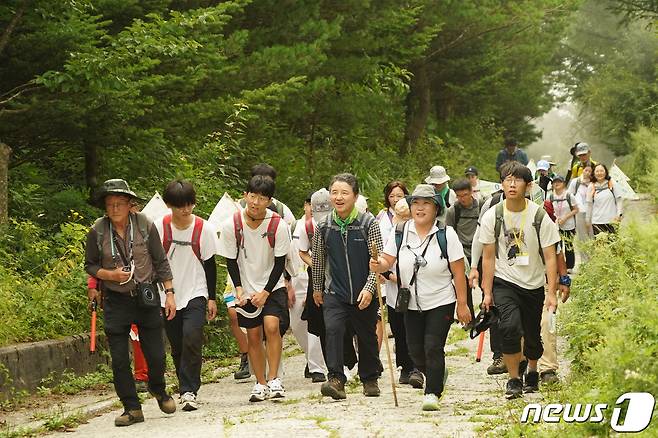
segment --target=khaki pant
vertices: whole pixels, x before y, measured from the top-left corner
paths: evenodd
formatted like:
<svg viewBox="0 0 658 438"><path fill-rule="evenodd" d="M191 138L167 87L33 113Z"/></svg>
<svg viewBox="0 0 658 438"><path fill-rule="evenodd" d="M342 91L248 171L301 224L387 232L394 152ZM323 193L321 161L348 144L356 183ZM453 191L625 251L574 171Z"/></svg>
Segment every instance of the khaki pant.
<svg viewBox="0 0 658 438"><path fill-rule="evenodd" d="M538 362L538 370L540 373L548 371L552 371L557 372L559 367L557 355L557 333L550 333L550 314L548 310L544 309L542 314L541 325L541 337L543 345L543 354Z"/></svg>

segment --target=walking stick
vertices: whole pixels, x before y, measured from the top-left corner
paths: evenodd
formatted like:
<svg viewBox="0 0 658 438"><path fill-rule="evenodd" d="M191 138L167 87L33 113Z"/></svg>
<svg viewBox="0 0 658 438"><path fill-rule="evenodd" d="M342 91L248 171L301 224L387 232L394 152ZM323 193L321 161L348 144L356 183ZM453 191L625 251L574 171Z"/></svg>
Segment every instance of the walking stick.
<svg viewBox="0 0 658 438"><path fill-rule="evenodd" d="M387 356L388 365L391 376L391 383L395 406L398 407L398 403L395 382L395 377L392 365L391 355L388 338L386 316L381 291L381 287L378 277L376 283L376 287L383 327L383 342L384 340ZM378 251L374 242L371 249L372 256L376 261L378 258Z"/></svg>
<svg viewBox="0 0 658 438"><path fill-rule="evenodd" d="M90 349L90 353L94 353L96 349L96 330L97 308L97 303L94 298L91 305L92 310L91 321L91 330Z"/></svg>
<svg viewBox="0 0 658 438"><path fill-rule="evenodd" d="M479 336L478 345L476 356L476 362L480 362L482 357L485 337L485 331L482 331Z"/></svg>

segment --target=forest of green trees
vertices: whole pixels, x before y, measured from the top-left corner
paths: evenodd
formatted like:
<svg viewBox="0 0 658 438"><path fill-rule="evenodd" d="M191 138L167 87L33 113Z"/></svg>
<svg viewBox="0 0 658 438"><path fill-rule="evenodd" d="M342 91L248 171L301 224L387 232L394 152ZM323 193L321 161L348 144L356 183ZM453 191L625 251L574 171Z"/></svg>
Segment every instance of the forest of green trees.
<svg viewBox="0 0 658 438"><path fill-rule="evenodd" d="M306 193L326 184L329 175L346 170L357 174L375 209L385 183L394 177L417 182L432 164L441 164L458 174L468 165L477 165L486 179L495 179L493 162L506 134L527 145L540 136L532 122L562 100L577 102L599 135L617 155L631 155L632 173L645 187L656 182L642 177L656 169L658 101L656 20L658 8L655 1L596 0L443 0L344 0L339 2L316 0L5 0L0 6L0 321L0 345L77 333L87 326L81 244L89 224L102 213L88 203L95 189L108 177L125 178L138 193L148 197L175 176L191 179L200 195L198 213L206 218L225 190L234 195L242 190L251 165L265 161L279 170L277 197L298 211Z"/></svg>

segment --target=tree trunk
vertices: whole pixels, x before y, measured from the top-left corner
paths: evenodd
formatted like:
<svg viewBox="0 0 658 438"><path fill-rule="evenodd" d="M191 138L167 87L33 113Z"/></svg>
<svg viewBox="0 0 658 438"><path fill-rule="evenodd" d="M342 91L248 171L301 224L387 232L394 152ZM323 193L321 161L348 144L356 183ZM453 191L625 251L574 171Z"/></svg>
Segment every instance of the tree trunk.
<svg viewBox="0 0 658 438"><path fill-rule="evenodd" d="M406 126L404 139L399 151L403 155L409 153L413 146L417 144L425 130L430 113L431 103L430 83L427 68L427 64L423 59L411 69L414 76L410 86L410 90L406 99Z"/></svg>
<svg viewBox="0 0 658 438"><path fill-rule="evenodd" d="M92 193L98 186L98 147L93 140L85 144L85 174L86 184Z"/></svg>
<svg viewBox="0 0 658 438"><path fill-rule="evenodd" d="M0 143L0 226L6 223L8 219L8 171L11 148L4 143Z"/></svg>

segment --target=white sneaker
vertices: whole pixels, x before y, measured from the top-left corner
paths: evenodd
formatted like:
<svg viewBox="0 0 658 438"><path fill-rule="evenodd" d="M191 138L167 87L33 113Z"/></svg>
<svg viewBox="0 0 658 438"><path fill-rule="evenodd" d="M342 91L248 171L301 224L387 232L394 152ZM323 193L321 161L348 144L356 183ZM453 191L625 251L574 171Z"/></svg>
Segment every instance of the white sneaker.
<svg viewBox="0 0 658 438"><path fill-rule="evenodd" d="M195 394L191 392L187 392L182 394L180 398L180 402L182 406L182 411L193 411L198 409L198 406Z"/></svg>
<svg viewBox="0 0 658 438"><path fill-rule="evenodd" d="M276 377L278 378L273 379L268 382L268 386L271 398L281 398L285 397L285 391L280 378Z"/></svg>
<svg viewBox="0 0 658 438"><path fill-rule="evenodd" d="M249 401L252 402L256 402L263 401L267 399L269 395L269 390L268 386L261 384L257 382L254 386L251 393Z"/></svg>
<svg viewBox="0 0 658 438"><path fill-rule="evenodd" d="M423 411L435 411L439 410L439 398L434 394L425 394L423 401L422 408Z"/></svg>

